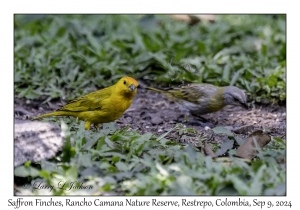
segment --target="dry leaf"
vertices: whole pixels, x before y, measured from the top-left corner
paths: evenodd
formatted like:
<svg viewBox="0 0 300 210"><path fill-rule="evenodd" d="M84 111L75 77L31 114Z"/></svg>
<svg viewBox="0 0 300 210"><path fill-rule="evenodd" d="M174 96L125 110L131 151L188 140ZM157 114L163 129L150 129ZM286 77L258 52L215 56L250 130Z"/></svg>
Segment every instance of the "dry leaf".
<svg viewBox="0 0 300 210"><path fill-rule="evenodd" d="M257 152L257 149L255 148L262 148L266 145L271 141L271 137L267 134L265 134L260 130L258 130L249 135L249 136L245 142L245 143L240 146L237 150L236 155L237 156L247 159L251 159L254 158Z"/></svg>
<svg viewBox="0 0 300 210"><path fill-rule="evenodd" d="M235 128L232 130L234 133L241 134L246 134L254 129L254 126L252 125L246 125L242 126Z"/></svg>
<svg viewBox="0 0 300 210"><path fill-rule="evenodd" d="M209 146L205 140L204 147L205 154L208 156L212 156L210 157L214 158L217 156L215 154Z"/></svg>
<svg viewBox="0 0 300 210"><path fill-rule="evenodd" d="M174 15L169 15L174 19L180 21L186 22L190 24L191 25L193 25L199 22L201 22L201 20L206 20L212 22L216 21L215 20L215 15L191 15L185 14L187 15L179 14L181 15L176 14Z"/></svg>

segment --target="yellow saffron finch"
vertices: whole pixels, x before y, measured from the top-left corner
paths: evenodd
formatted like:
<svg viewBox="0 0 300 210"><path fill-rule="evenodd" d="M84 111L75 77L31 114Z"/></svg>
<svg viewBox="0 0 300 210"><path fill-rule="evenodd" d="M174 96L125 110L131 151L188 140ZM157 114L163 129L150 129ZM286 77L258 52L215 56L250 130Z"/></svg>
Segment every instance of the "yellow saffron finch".
<svg viewBox="0 0 300 210"><path fill-rule="evenodd" d="M76 117L81 120L85 121L85 129L90 129L91 124L98 126L102 123L106 123L111 122L117 119L128 109L132 102L132 100L137 91L138 83L135 79L127 76L122 78L114 85L108 87L88 94L78 98L72 101L56 111L38 116L33 120L41 119L46 117L55 116L71 116Z"/></svg>

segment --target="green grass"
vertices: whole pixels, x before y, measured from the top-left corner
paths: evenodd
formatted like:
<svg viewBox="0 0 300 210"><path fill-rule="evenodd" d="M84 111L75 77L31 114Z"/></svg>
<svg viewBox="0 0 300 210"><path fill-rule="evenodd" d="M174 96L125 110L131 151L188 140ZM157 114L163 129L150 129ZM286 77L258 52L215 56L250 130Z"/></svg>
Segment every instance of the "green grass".
<svg viewBox="0 0 300 210"><path fill-rule="evenodd" d="M152 16L134 15L33 15L16 15L14 25L15 30L14 45L14 88L16 97L48 101L59 98L68 101L97 89L111 85L125 74L139 79L150 80L154 86L163 82L167 84L179 84L184 81L211 83L217 85L234 85L246 90L252 102L266 101L270 103L285 102L286 96L286 50L285 29L286 17L282 15L217 15L215 23L202 22L193 26L173 20L167 16L161 15ZM33 184L41 181L49 186L53 185L56 189L37 190L21 188L20 194L50 194L56 195L89 194L144 195L285 195L285 143L277 137L249 164L233 157L231 166L218 162L204 156L192 146L182 145L168 138L168 132L161 136L156 136L150 133L142 134L132 128L117 129L114 123L105 124L101 131L86 131L83 124L73 120L66 125L62 123L65 142L62 152L52 159L38 163L27 163L15 169L15 176L26 178L26 182ZM73 181L94 188L79 190L66 190ZM184 129L179 125L173 130L179 133L196 132L190 128ZM58 189L59 183L65 183L63 189Z"/></svg>
<svg viewBox="0 0 300 210"><path fill-rule="evenodd" d="M233 161L230 165L215 161L209 156L205 156L190 145L182 145L166 138L167 135L158 136L148 133L141 135L136 131L129 128L117 129L114 123L104 124L104 128L97 132L84 130L84 122L79 125L75 122L71 124L74 131L70 131L66 124L62 123L62 128L66 142L61 153L49 161L44 160L32 166L28 163L15 169L15 176L25 177L29 178L32 187L28 189L20 188L20 194L41 195L45 194L56 195L88 195L92 194L99 195L214 195L285 195L285 163L281 160L285 159L285 143L280 139L273 140L268 149L260 151L257 158L250 164L233 157L229 159ZM45 186L54 186L53 190L45 189L34 189L40 181ZM71 186L81 185L87 187L92 186L92 189L75 189L69 190ZM175 131L182 132L182 128L178 127Z"/></svg>
<svg viewBox="0 0 300 210"><path fill-rule="evenodd" d="M286 79L285 72L286 62L285 15L232 15L218 16L214 24L205 22L192 26L176 21L171 20L168 16L151 16L147 18L141 15L57 15L33 16L15 15L15 88L16 96L31 99L43 97L48 101L54 98L61 98L70 100L94 90L111 85L124 75L128 75L140 79L149 79L156 83L162 82L171 83L179 83L183 81L211 83L217 85L234 85L246 90L252 101L260 101L264 99L270 102L284 101L286 97Z"/></svg>

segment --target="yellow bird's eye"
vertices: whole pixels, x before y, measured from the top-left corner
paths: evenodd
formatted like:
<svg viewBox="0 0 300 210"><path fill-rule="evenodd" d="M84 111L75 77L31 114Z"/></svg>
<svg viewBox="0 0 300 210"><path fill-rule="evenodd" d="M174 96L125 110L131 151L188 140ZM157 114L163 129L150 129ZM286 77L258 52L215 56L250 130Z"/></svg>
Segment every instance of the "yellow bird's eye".
<svg viewBox="0 0 300 210"><path fill-rule="evenodd" d="M125 79L123 83L125 86L127 82L126 81Z"/></svg>

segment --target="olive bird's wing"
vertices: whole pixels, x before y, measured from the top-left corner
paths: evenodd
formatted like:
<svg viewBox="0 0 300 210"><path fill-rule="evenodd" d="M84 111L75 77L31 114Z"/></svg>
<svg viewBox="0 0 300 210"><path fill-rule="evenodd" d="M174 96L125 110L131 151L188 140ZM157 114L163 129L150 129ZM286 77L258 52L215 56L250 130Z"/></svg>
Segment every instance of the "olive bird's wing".
<svg viewBox="0 0 300 210"><path fill-rule="evenodd" d="M211 89L215 89L215 86L207 84L190 84L190 85L179 87L181 88L177 88L169 89L168 91L174 98L173 100L177 101L176 100L176 99L188 101L196 104L200 103L201 99L204 97L210 97L210 92L214 91Z"/></svg>

